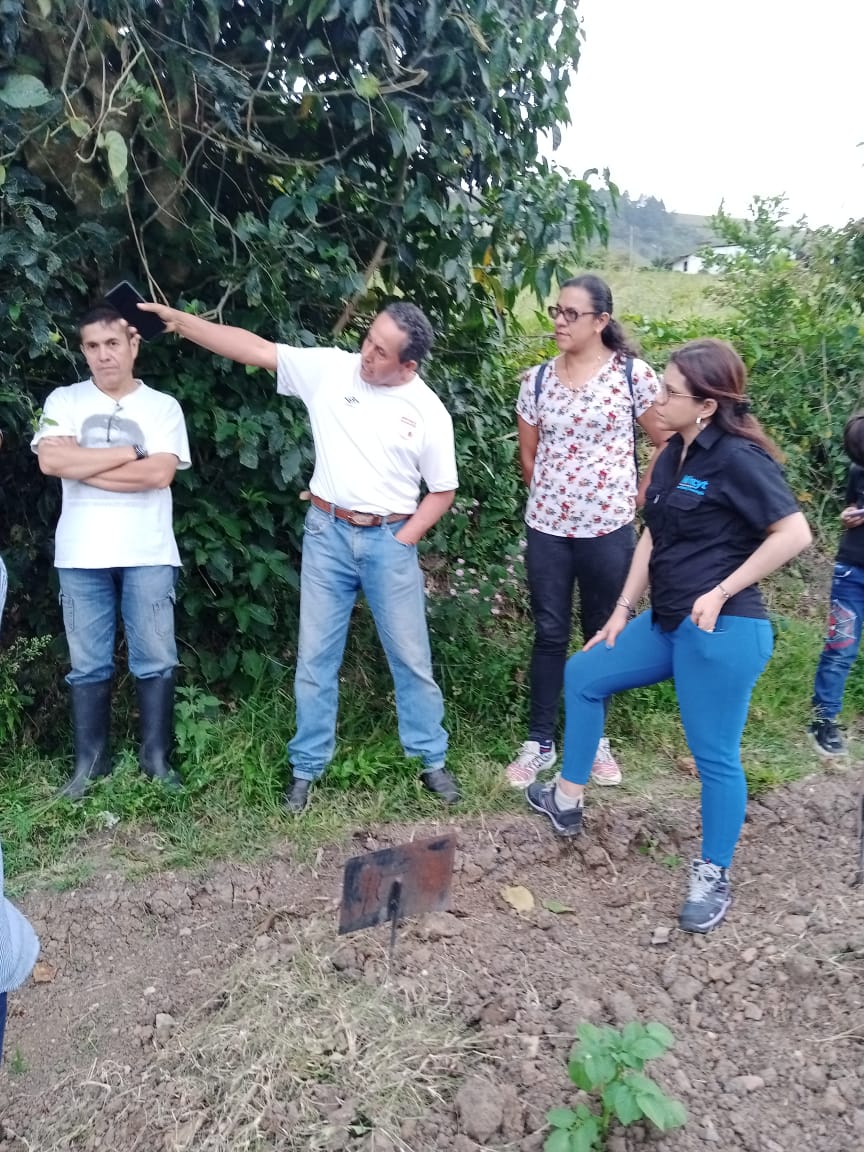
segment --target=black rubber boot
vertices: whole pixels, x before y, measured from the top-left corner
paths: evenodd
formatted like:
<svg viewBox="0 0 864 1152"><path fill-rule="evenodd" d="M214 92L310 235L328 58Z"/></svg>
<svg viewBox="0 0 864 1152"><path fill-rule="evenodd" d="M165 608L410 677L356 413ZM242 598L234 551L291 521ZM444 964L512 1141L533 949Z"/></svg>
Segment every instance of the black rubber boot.
<svg viewBox="0 0 864 1152"><path fill-rule="evenodd" d="M111 680L106 680L93 683L76 683L71 685L71 698L75 761L73 775L57 795L76 801L82 799L91 781L96 778L110 773L109 739L111 706Z"/></svg>
<svg viewBox="0 0 864 1152"><path fill-rule="evenodd" d="M167 675L135 680L139 711L140 737L139 763L143 772L152 779L161 780L167 788L182 788L182 780L169 764L173 744L174 672Z"/></svg>

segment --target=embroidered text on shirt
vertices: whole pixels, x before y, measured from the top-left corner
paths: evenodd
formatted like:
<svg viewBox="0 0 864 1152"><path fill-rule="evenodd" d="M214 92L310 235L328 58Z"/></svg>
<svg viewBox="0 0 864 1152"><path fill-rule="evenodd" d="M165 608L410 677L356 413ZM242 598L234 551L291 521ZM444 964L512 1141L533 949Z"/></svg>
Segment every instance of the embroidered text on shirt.
<svg viewBox="0 0 864 1152"><path fill-rule="evenodd" d="M703 496L707 490L708 486L708 480L701 480L689 475L685 475L680 481L677 487L679 489L696 495Z"/></svg>

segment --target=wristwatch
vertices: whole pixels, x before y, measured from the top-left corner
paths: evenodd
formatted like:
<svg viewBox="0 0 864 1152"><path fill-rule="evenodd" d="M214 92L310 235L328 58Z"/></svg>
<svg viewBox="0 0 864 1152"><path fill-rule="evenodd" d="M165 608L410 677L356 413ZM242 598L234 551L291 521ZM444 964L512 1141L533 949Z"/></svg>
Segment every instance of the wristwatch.
<svg viewBox="0 0 864 1152"><path fill-rule="evenodd" d="M141 460L148 457L148 453L144 446L140 444L134 444L133 447L137 460Z"/></svg>

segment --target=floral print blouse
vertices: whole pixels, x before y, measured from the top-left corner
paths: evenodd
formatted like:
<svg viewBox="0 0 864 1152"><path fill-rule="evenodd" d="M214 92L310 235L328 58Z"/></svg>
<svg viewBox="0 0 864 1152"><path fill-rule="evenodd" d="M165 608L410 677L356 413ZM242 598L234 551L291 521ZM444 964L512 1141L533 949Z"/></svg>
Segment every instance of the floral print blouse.
<svg viewBox="0 0 864 1152"><path fill-rule="evenodd" d="M528 527L558 537L597 537L615 530L633 521L638 480L635 468L633 411L623 355L614 354L589 381L577 390L570 389L559 379L555 361L550 361L542 381L539 401L535 405L535 380L539 365L523 374L515 412L527 423L539 429L539 440L525 517ZM641 416L657 396L658 380L648 363L634 358L632 376L636 417Z"/></svg>

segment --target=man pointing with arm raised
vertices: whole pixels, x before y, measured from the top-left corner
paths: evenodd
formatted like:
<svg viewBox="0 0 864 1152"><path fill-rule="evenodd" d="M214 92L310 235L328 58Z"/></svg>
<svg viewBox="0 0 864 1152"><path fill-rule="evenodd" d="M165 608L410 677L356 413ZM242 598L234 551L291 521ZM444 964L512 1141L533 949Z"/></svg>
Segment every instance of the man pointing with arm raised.
<svg viewBox="0 0 864 1152"><path fill-rule="evenodd" d="M219 325L162 305L145 304L138 307L157 314L173 332L221 356L275 372L279 394L299 397L308 409L316 456L302 550L299 648L295 680L296 732L287 747L294 778L285 795L286 806L297 813L306 807L311 783L323 774L335 751L338 681L352 608L359 590L365 594L393 676L400 738L405 754L422 760L421 782L448 804L459 801L459 789L445 766L447 743L441 693L433 677L425 609L424 583L416 552L417 541L451 508L457 483L452 420L440 400L416 373L433 340L431 324L420 309L407 302L388 305L372 322L359 355L335 348L300 348L272 343L244 329ZM420 499L421 481L428 492Z"/></svg>

